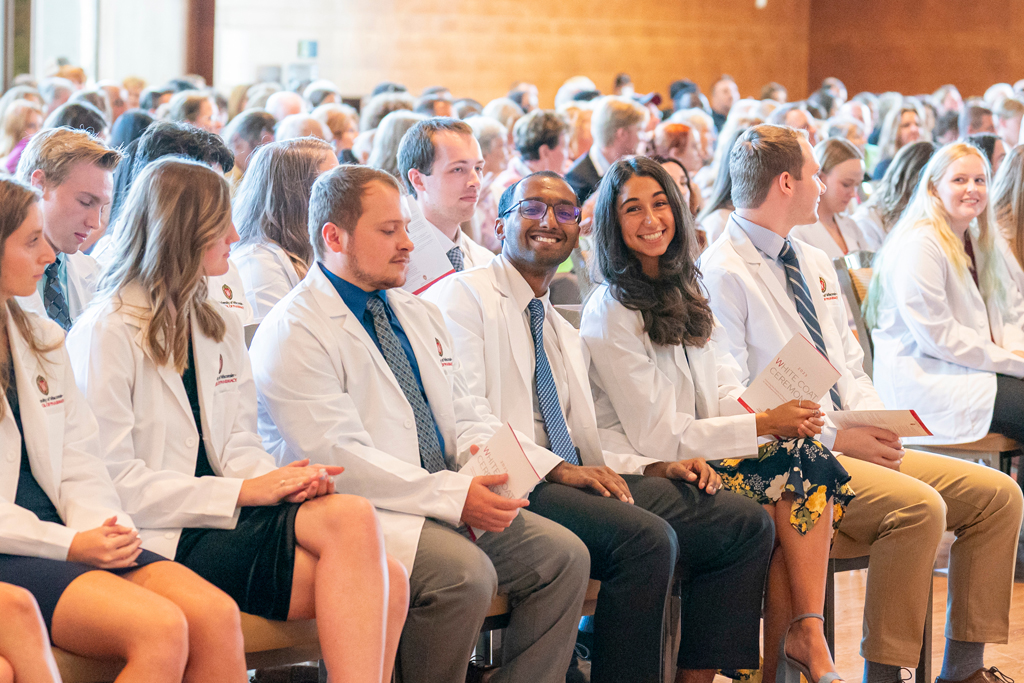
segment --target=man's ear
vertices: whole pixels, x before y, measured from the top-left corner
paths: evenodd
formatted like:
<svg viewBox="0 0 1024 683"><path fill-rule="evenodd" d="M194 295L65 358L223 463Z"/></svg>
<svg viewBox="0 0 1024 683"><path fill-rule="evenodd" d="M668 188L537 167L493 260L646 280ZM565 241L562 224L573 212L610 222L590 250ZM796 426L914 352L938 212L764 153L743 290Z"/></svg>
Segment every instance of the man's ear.
<svg viewBox="0 0 1024 683"><path fill-rule="evenodd" d="M32 172L30 178L30 182L31 186L40 189L44 189L45 179L45 173L41 169L37 169Z"/></svg>
<svg viewBox="0 0 1024 683"><path fill-rule="evenodd" d="M785 171L780 174L777 182L780 190L785 196L792 196L794 188L793 177L789 172Z"/></svg>
<svg viewBox="0 0 1024 683"><path fill-rule="evenodd" d="M328 251L340 254L346 254L351 236L348 232L330 221L324 224L321 233L326 247Z"/></svg>
<svg viewBox="0 0 1024 683"><path fill-rule="evenodd" d="M413 168L410 168L407 174L410 183L414 188L417 198L421 192L425 190L425 185L423 179L424 174L417 169Z"/></svg>
<svg viewBox="0 0 1024 683"><path fill-rule="evenodd" d="M494 230L496 236L498 240L503 242L505 238L505 220L502 218L497 218L495 223Z"/></svg>

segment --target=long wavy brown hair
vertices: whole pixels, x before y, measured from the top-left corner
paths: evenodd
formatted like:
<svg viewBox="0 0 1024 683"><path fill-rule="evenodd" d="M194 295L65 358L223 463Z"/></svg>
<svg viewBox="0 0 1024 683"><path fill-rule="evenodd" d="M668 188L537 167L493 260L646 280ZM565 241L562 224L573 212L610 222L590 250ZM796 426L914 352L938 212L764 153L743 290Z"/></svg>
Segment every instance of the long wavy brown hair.
<svg viewBox="0 0 1024 683"><path fill-rule="evenodd" d="M208 285L201 268L204 254L215 241L222 238L231 225L230 193L227 182L212 169L198 162L175 157L165 157L147 166L133 184L114 233L120 236L110 268L104 274L99 288L105 293L115 295L132 283L138 284L149 295L150 307L144 347L158 365L172 364L179 373L186 368L190 313L194 311L201 333L219 342L226 330L224 320L208 298Z"/></svg>
<svg viewBox="0 0 1024 683"><path fill-rule="evenodd" d="M40 193L30 186L12 178L0 178L0 265L2 261L8 238L21 226L28 217L31 207L39 201ZM7 336L7 328L8 316L14 323L15 327L35 355L41 359L45 359L45 354L59 348L60 344L46 345L36 337L28 317L14 298L10 297L0 309L0 390L6 393L9 378L10 346ZM4 404L0 400L0 418L4 417Z"/></svg>
<svg viewBox="0 0 1024 683"><path fill-rule="evenodd" d="M703 347L711 336L713 325L713 315L709 304L700 287L700 273L692 258L697 249L694 222L675 183L659 163L646 157L632 157L619 160L613 164L600 183L593 222L598 265L611 290L612 296L627 308L642 313L644 330L655 344ZM619 196L626 182L634 176L651 177L659 183L668 199L675 223L674 235L666 251L659 259L659 277L653 280L644 274L639 259L626 245L622 236L617 207Z"/></svg>

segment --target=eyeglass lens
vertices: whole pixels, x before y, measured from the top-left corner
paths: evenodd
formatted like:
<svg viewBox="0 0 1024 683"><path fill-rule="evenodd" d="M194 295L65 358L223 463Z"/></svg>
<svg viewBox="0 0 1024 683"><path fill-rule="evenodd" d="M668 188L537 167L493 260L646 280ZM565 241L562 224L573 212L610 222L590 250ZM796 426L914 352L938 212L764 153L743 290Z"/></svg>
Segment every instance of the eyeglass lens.
<svg viewBox="0 0 1024 683"><path fill-rule="evenodd" d="M523 217L532 220L542 220L548 211L549 205L537 200L525 200L520 205L520 212ZM552 207L557 222L566 224L571 223L575 223L578 219L581 213L580 208L567 204L560 204Z"/></svg>

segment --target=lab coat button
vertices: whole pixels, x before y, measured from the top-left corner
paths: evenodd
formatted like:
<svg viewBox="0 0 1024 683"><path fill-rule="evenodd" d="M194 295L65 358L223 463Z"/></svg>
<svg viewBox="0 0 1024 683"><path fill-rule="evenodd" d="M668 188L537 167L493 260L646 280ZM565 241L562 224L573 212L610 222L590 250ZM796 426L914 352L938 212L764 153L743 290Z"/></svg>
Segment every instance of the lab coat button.
<svg viewBox="0 0 1024 683"><path fill-rule="evenodd" d="M197 446L197 442L196 438L192 437L188 437L185 442L185 445L190 448Z"/></svg>
<svg viewBox="0 0 1024 683"><path fill-rule="evenodd" d="M408 419L404 421L404 426L407 430L408 429L412 428L414 424L413 420Z"/></svg>
<svg viewBox="0 0 1024 683"><path fill-rule="evenodd" d="M174 532L168 532L164 534L164 535L166 539L173 539L175 535Z"/></svg>

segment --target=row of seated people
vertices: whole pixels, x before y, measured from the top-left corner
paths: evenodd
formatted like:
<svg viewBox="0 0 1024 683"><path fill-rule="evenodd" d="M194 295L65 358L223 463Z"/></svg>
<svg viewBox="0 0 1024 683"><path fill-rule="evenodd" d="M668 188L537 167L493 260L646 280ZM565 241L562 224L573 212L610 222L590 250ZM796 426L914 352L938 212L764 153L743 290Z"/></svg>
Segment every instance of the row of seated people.
<svg viewBox="0 0 1024 683"><path fill-rule="evenodd" d="M75 253L110 201L116 154L85 133L56 129L33 137L18 164L19 181L4 181L2 283L8 337L4 437L8 457L0 580L30 589L54 643L76 653L125 657L127 680L240 679L244 674L237 609L277 619L317 616L327 669L338 680L385 680L396 656L402 681L461 681L491 599L498 590L510 596L511 616L495 681L564 681L588 577L599 579L592 681L660 681L664 609L675 571L683 584L678 681L710 681L716 670L758 669L761 604L765 605L764 679L836 679L820 619L830 546L871 550L863 650L869 681L893 681L919 657L934 554L944 530L952 530L947 646L941 681L990 680L999 673L984 667L984 643L1006 641L1022 497L1012 479L979 465L909 450L883 429L831 429L823 412L882 407L851 334L832 263L817 249L787 237L794 226L813 223L823 184L808 140L791 128L761 124L745 132L730 154L735 210L725 234L693 265L698 237L678 184L659 163L643 157L619 159L600 178L593 215L594 255L604 281L587 302L579 334L550 305L547 286L579 241L582 210L576 192L554 171L528 175L503 191L495 227L502 254L487 260L457 228L475 211L483 161L471 128L437 117L411 127L397 152L405 187L384 171L317 158L290 190L309 189L301 227L309 250L261 232L281 208L270 198L256 214L261 243L287 258L299 281L265 314L247 355L234 291L211 298L208 279L226 276L236 233L227 184L215 169L173 153L139 166L112 225L107 266L79 311L69 305ZM748 415L735 398L797 332L810 338L843 374L820 405L794 402ZM524 501L492 493L502 477L467 477L458 468L507 421L543 480ZM448 239L455 273L417 297L402 290L410 262L409 201ZM985 160L965 145L951 145L922 173L936 202L953 196L961 164ZM928 226L937 232L987 204L960 196ZM1008 367L999 385L1008 403L1019 400L1021 371ZM991 265L992 248L970 215L979 261ZM299 143L274 143L256 151L250 171L276 150ZM239 198L270 183L247 172ZM139 645L154 636L178 645L156 653ZM35 302L69 334L22 309ZM939 406L940 397L925 395L918 412ZM1024 346L1005 334L1008 355ZM950 275L944 287L970 286Z"/></svg>

